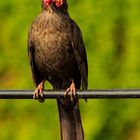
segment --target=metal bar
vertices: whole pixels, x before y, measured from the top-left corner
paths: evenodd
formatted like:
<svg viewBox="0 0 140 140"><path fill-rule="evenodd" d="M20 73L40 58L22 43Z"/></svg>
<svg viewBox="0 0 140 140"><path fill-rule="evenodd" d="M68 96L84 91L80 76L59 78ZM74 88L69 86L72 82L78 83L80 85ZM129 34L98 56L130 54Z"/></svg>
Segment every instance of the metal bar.
<svg viewBox="0 0 140 140"><path fill-rule="evenodd" d="M87 91L79 90L77 91L76 96L78 98L96 99L106 99L104 98L111 99L109 98L119 99L138 98L140 98L140 89L115 89L111 90L105 89L107 90L85 90ZM0 90L0 99L33 99L33 90ZM58 91L50 90L46 90L48 91L44 91L44 97L47 99L64 98L64 91Z"/></svg>

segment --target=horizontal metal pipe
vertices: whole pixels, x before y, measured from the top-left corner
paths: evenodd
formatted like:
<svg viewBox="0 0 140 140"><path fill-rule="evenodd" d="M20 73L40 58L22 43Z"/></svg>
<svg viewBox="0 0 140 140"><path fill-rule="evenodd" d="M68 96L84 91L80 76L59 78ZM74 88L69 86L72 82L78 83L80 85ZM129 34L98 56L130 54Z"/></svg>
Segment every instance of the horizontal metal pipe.
<svg viewBox="0 0 140 140"><path fill-rule="evenodd" d="M119 99L138 98L140 98L140 89L111 89L107 89L105 90L78 90L76 94L76 97L79 98L96 99L106 99L104 98L111 99L109 98ZM33 90L0 90L0 99L33 99ZM60 91L48 90L46 92L46 89L43 93L45 98L47 99L64 98L64 91Z"/></svg>

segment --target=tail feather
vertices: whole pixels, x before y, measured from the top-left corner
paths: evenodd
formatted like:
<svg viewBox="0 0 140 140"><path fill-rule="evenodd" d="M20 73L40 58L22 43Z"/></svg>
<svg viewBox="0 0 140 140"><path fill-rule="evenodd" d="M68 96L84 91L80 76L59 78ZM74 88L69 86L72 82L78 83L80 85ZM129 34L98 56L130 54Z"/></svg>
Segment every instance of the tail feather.
<svg viewBox="0 0 140 140"><path fill-rule="evenodd" d="M83 131L81 118L80 113L79 106L79 102L77 99L76 104L69 103L65 104L66 99L62 101L58 99L57 101L59 113L60 124L61 134L61 140L84 140L84 135Z"/></svg>

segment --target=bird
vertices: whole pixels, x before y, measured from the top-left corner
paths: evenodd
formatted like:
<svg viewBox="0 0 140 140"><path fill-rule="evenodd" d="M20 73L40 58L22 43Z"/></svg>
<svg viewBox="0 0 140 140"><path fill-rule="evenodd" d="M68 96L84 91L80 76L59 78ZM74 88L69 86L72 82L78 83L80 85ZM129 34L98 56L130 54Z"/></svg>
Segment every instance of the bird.
<svg viewBox="0 0 140 140"><path fill-rule="evenodd" d="M59 115L60 126L61 136L61 140L84 140L84 135L79 106L79 99L76 98L76 90L81 88L84 90L86 90L88 86L88 66L86 50L83 39L81 30L74 20L70 16L68 12L68 5L67 0L41 0L42 11L41 12L32 23L29 29L28 34L28 53L30 66L33 80L35 84L36 88L33 94L33 97L43 103L45 99L43 94L45 81L48 81L52 86L54 90L64 90L64 98L58 98L57 103Z"/></svg>

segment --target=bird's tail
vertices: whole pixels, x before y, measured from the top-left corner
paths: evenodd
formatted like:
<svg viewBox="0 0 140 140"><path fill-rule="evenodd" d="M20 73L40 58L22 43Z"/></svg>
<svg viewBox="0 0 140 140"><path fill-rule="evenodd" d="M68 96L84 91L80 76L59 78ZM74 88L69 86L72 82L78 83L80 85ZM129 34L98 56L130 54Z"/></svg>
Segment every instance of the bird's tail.
<svg viewBox="0 0 140 140"><path fill-rule="evenodd" d="M67 99L62 100L62 101L58 99L57 101L59 113L60 124L61 134L61 140L84 140L84 135L83 131L81 118L80 114L79 105L79 101L77 100L75 104L70 103L69 101L69 104Z"/></svg>

